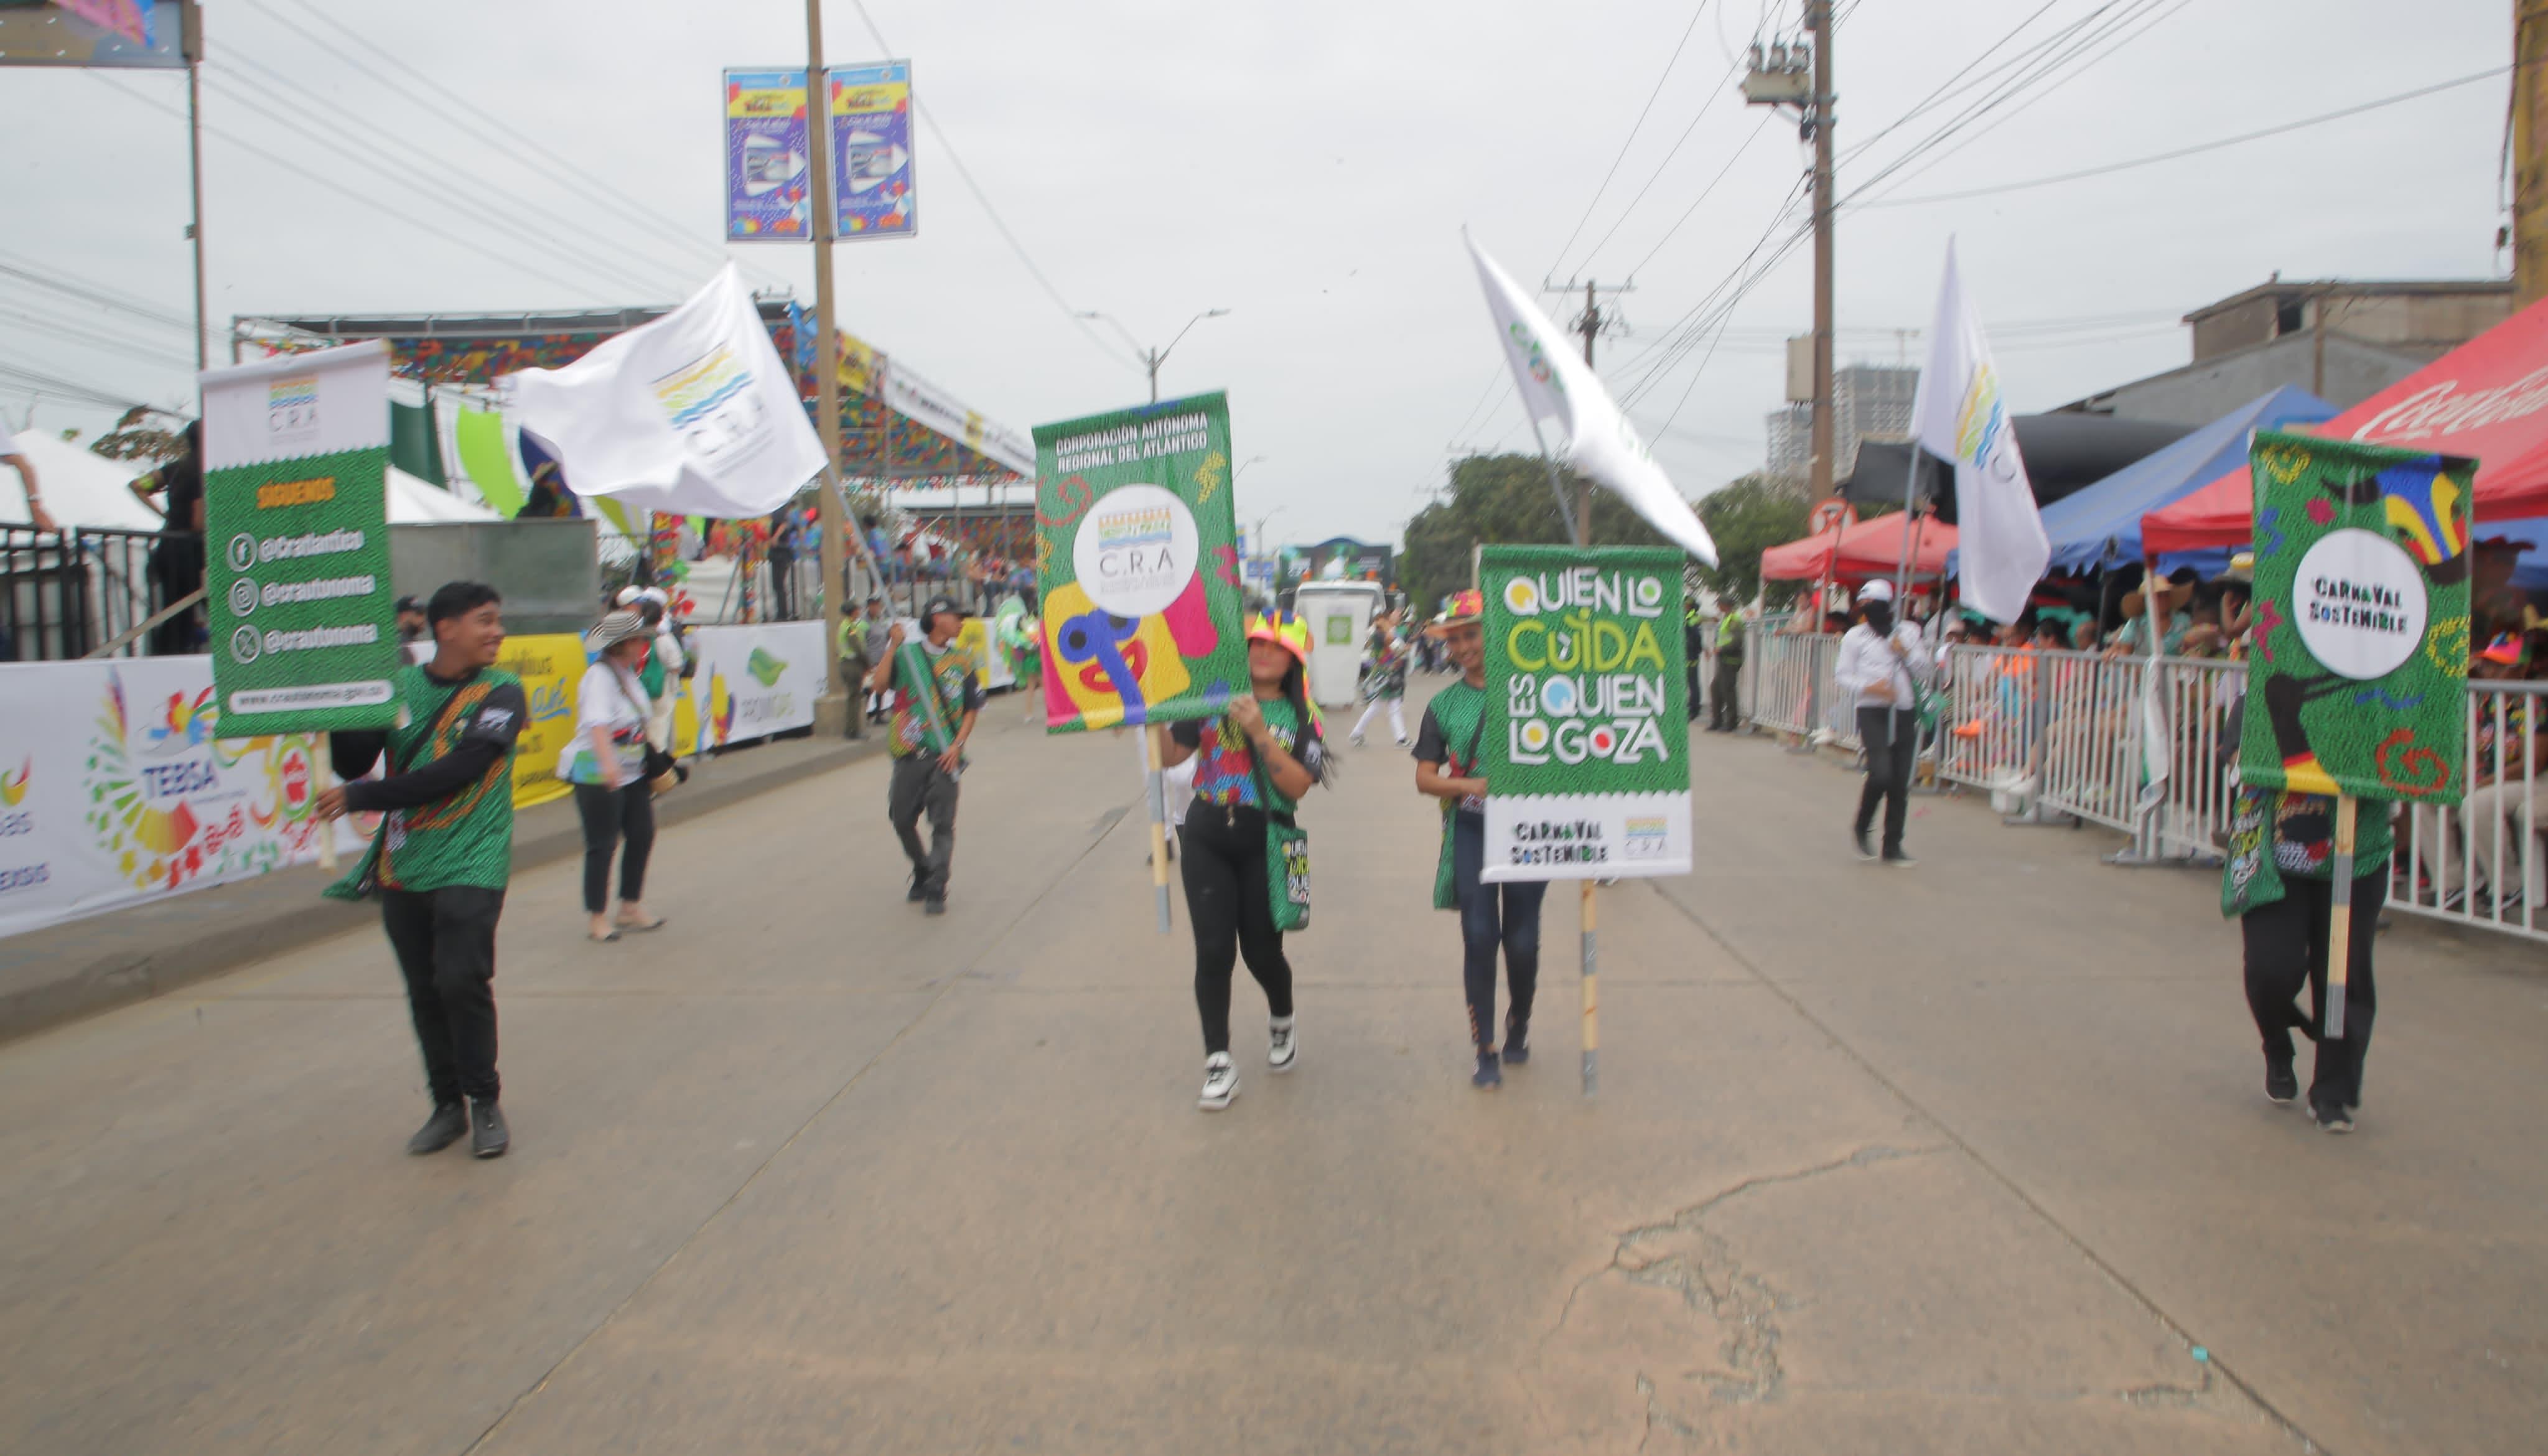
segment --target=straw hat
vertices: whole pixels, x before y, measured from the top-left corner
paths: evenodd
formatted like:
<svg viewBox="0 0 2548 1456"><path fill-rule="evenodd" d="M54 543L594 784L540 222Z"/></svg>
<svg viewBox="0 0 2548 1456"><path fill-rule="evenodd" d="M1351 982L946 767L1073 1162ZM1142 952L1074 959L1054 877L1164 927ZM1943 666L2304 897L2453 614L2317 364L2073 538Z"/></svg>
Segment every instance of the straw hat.
<svg viewBox="0 0 2548 1456"><path fill-rule="evenodd" d="M589 655L598 657L619 643L634 638L645 638L651 635L642 618L637 612L621 610L609 612L585 634L584 645Z"/></svg>
<svg viewBox="0 0 2548 1456"><path fill-rule="evenodd" d="M2191 582L2181 583L2170 582L2164 585L2158 592L2160 606L2164 612L2170 613L2187 605L2194 595L2194 586ZM2144 615L2146 600L2142 592L2137 589L2124 594L2122 601L2122 613L2128 618Z"/></svg>

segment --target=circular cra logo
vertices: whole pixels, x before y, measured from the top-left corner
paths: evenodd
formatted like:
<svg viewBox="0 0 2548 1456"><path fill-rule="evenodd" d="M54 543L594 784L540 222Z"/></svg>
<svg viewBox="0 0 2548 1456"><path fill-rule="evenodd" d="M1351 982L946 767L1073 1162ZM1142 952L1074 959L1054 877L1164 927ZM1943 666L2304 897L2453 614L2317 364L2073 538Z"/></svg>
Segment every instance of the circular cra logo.
<svg viewBox="0 0 2548 1456"><path fill-rule="evenodd" d="M1540 612L1541 604L1535 584L1526 577L1515 577L1507 581L1502 593L1504 603L1507 609L1517 615L1534 616Z"/></svg>
<svg viewBox="0 0 2548 1456"><path fill-rule="evenodd" d="M1106 495L1083 517L1073 541L1073 561L1079 585L1095 604L1120 617L1138 618L1163 612L1194 583L1201 558L1198 526L1187 503L1173 492L1155 485L1124 485Z"/></svg>
<svg viewBox="0 0 2548 1456"><path fill-rule="evenodd" d="M235 630L230 640L230 650L234 661L242 665L252 663L261 655L261 639L257 629L249 625L243 625Z"/></svg>
<svg viewBox="0 0 2548 1456"><path fill-rule="evenodd" d="M258 591L254 582L244 577L235 578L228 592L228 602L234 616L245 617L251 614L257 604Z"/></svg>

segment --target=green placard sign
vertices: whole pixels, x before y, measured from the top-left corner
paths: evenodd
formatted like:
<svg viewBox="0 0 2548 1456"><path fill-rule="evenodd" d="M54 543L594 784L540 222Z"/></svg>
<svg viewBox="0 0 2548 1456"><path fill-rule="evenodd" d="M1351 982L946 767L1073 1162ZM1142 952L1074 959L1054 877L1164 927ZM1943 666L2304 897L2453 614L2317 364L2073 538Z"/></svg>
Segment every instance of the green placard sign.
<svg viewBox="0 0 2548 1456"><path fill-rule="evenodd" d="M1226 400L1217 392L1035 428L1038 457L1038 560L1048 731L1068 731L1215 716L1248 684Z"/></svg>
<svg viewBox="0 0 2548 1456"><path fill-rule="evenodd" d="M2465 794L2466 682L2470 625L2471 508L2475 460L2260 431L2251 444L2255 553L2248 692L2239 747L2241 779L2253 788L2453 803Z"/></svg>
<svg viewBox="0 0 2548 1456"><path fill-rule="evenodd" d="M221 737L387 727L396 713L392 678L399 666L388 537L386 472L390 436L387 346L361 344L204 374L206 600Z"/></svg>
<svg viewBox="0 0 2548 1456"><path fill-rule="evenodd" d="M1690 857L1688 741L1682 620L1682 556L1668 549L1487 546L1481 560L1489 722L1481 756L1488 784L1486 881L1649 876L1688 872Z"/></svg>

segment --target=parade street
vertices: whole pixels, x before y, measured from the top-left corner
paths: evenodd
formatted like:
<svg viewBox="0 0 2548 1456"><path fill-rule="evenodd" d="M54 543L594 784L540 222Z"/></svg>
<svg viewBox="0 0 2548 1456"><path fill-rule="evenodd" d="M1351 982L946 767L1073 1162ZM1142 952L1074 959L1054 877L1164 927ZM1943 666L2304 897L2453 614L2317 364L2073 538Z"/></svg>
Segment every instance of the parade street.
<svg viewBox="0 0 2548 1456"><path fill-rule="evenodd" d="M11 1231L0 1279L0 1448L16 1453L1267 1452L2482 1452L2533 1447L2548 1419L2548 1148L2547 987L2536 949L2399 919L2381 946L2380 1052L2352 1138L2270 1106L2214 874L2103 866L2103 833L2006 828L1973 796L1917 800L1909 871L1856 863L1844 825L1859 780L1761 738L1695 737L1696 874L1600 891L1600 1094L1578 1089L1575 891L1551 891L1535 1062L1473 1091L1453 916L1428 909L1439 819L1382 736L1303 805L1317 876L1314 926L1296 937L1300 1066L1267 1075L1260 993L1238 979L1235 1104L1200 1115L1191 941L1155 931L1132 737L1032 733L1008 696L988 707L963 788L950 914L924 919L884 821L886 763L875 757L665 831L647 900L663 932L589 945L571 860L520 874L505 905L498 985L511 1155L407 1157L401 1143L427 1106L396 970L375 929L0 1047L0 1218Z"/></svg>

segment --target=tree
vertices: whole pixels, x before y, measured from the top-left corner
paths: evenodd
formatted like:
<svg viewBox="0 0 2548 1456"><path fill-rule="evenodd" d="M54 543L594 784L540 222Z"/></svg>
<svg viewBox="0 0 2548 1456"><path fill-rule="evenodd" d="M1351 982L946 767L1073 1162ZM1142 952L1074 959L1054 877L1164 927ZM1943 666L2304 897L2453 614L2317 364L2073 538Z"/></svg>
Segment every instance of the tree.
<svg viewBox="0 0 2548 1456"><path fill-rule="evenodd" d="M1399 579L1418 616L1429 615L1443 596L1470 585L1472 548L1482 544L1565 544L1571 539L1552 491L1547 463L1532 453L1465 456L1450 467L1447 494L1420 510L1407 525ZM1592 545L1668 545L1613 494L1596 486L1591 491ZM1578 479L1561 469L1572 506Z"/></svg>
<svg viewBox="0 0 2548 1456"><path fill-rule="evenodd" d="M1804 536L1810 509L1801 495L1767 476L1752 473L1726 485L1698 501L1697 511L1717 546L1720 565L1713 569L1692 566L1692 574L1722 600L1749 602L1761 588L1761 560L1764 550ZM1795 584L1771 584L1772 595L1782 599L1797 591Z"/></svg>

